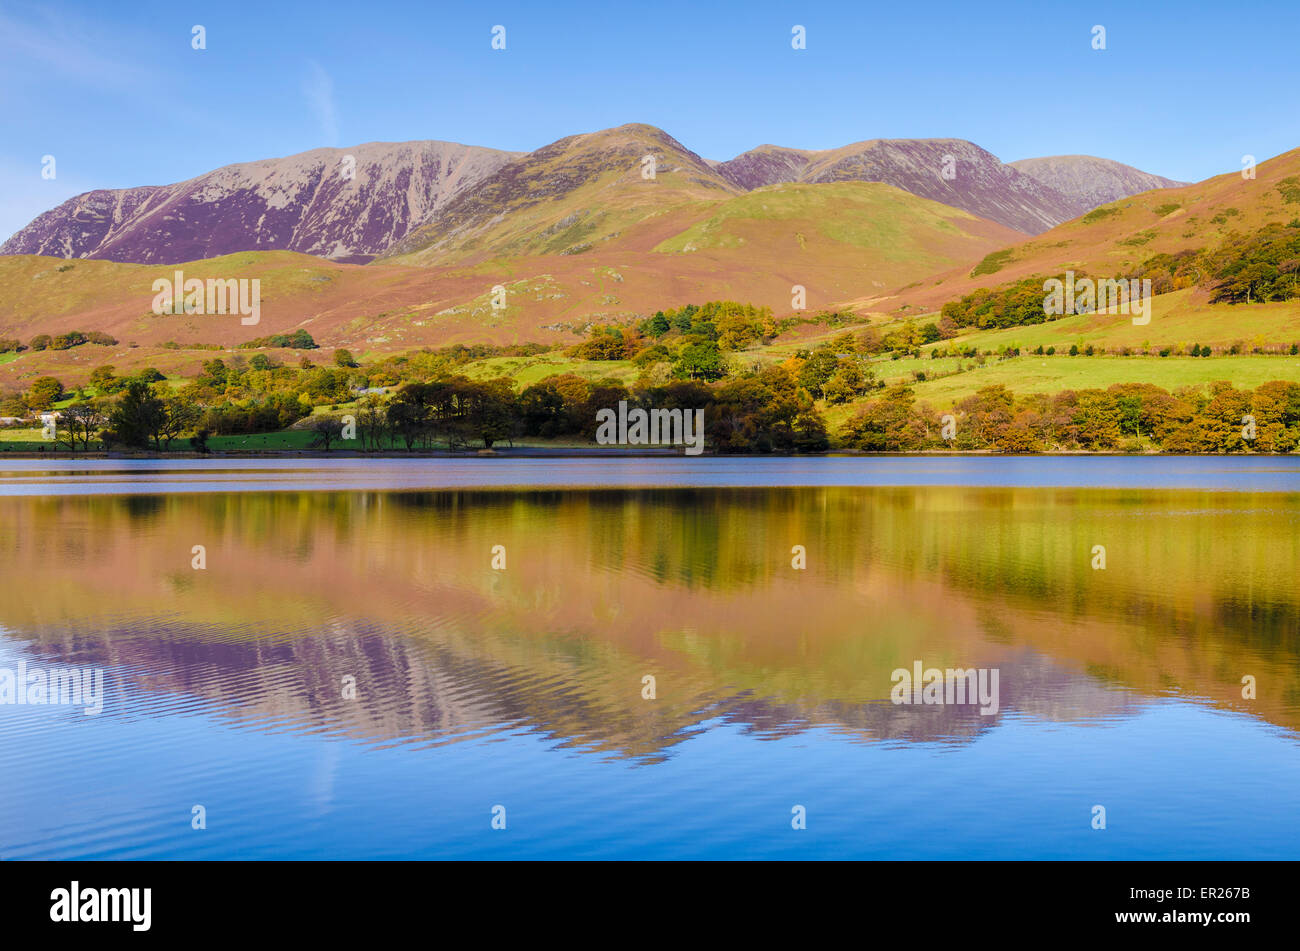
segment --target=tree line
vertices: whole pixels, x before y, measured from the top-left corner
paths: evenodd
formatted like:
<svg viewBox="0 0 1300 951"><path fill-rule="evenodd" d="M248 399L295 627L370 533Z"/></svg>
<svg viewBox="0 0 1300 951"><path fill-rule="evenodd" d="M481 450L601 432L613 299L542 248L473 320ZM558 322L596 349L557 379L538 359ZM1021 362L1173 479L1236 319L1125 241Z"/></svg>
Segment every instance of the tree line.
<svg viewBox="0 0 1300 951"><path fill-rule="evenodd" d="M1300 217L1287 223L1272 222L1247 233L1232 231L1216 249L1190 249L1153 255L1121 277L1126 280L1151 278L1153 295L1193 286L1207 287L1212 303L1247 304L1300 298ZM1039 275L991 288L980 288L942 306L941 315L957 327L984 329L1040 324L1069 314L1049 314L1044 306L1044 276ZM1224 222L1237 213L1233 208L1222 213ZM1076 281L1088 277L1084 271L1076 269Z"/></svg>
<svg viewBox="0 0 1300 951"><path fill-rule="evenodd" d="M1001 385L989 386L956 403L951 413L940 413L918 399L909 386L894 386L866 404L844 425L838 435L843 447L876 452L901 452L950 449L1021 453L1080 450L1095 451L1160 451L1174 453L1294 452L1300 444L1300 384L1270 380L1251 391L1221 380L1205 390L1187 386L1170 391L1148 383L1118 383L1107 388L1018 395Z"/></svg>

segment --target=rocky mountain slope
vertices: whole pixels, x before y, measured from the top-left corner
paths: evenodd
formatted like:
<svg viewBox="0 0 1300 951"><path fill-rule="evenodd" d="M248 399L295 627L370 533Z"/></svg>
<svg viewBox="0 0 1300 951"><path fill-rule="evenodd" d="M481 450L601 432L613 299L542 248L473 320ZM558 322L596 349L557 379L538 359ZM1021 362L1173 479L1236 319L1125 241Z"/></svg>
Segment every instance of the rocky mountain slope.
<svg viewBox="0 0 1300 951"><path fill-rule="evenodd" d="M957 139L911 139L907 140L870 140L827 151L808 151L765 145L718 165L718 172L738 187L749 189L785 182L880 181L975 214L1027 234L1037 234L1111 200L1155 188L1182 185L1109 160L1078 156L1026 160L1007 164L973 143Z"/></svg>
<svg viewBox="0 0 1300 951"><path fill-rule="evenodd" d="M227 166L175 185L92 191L75 197L34 220L0 247L1 254L36 254L72 258L94 258L137 263L179 263L245 250L293 250L340 261L363 262L383 251L462 192L473 187L518 156L514 153L436 141L372 143L347 149L317 149L292 156Z"/></svg>
<svg viewBox="0 0 1300 951"><path fill-rule="evenodd" d="M1082 155L1068 155L1026 159L1008 163L1013 168L1064 194L1082 201L1086 211L1103 204L1146 191L1162 188L1179 188L1188 184L1145 172L1112 160Z"/></svg>

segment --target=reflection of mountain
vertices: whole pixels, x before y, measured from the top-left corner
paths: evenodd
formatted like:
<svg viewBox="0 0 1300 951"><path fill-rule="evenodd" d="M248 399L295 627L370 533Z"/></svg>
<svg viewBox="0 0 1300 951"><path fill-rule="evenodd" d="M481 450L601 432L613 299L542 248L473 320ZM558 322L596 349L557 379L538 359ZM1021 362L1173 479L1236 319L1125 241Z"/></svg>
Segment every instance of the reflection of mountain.
<svg viewBox="0 0 1300 951"><path fill-rule="evenodd" d="M580 747L651 759L711 721L730 721L764 737L823 727L901 741L975 737L997 720L969 708L897 707L888 702L891 670L921 660L926 666L999 667L1002 711L1057 721L1124 716L1145 696L1174 692L1254 714L1293 730L1300 722L1296 523L1300 502L1293 496L1179 492L923 488L592 492L296 493L0 499L0 623L44 657L111 665L128 690L122 701L131 712L206 708L253 723L332 731L382 741L410 738L443 741L482 731L522 729ZM1238 699L1242 674L1257 676L1261 693L1250 705ZM508 571L492 572L488 557L497 543L509 550ZM808 571L789 568L790 546L809 549ZM1109 570L1091 570L1091 547L1107 545ZM341 699L343 676L357 676L359 701ZM641 677L657 677L658 699L641 700ZM207 570L189 567L195 543L207 546Z"/></svg>
<svg viewBox="0 0 1300 951"><path fill-rule="evenodd" d="M653 704L620 705L588 687L603 672L575 669L562 678L428 644L402 635L334 626L317 634L233 639L212 630L162 627L65 634L58 645L43 640L30 646L28 664L94 666L109 669L105 714L120 717L209 713L257 728L323 732L376 742L405 741L448 742L499 731L527 730L584 749L655 759L711 721L722 721L764 738L789 737L818 727L847 731L867 740L921 741L969 741L997 722L998 715L982 716L974 706L913 707L876 700L857 703L811 699L785 700L717 687ZM1055 720L1124 716L1139 706L1127 691L1105 687L1028 652L998 660L1001 673L1000 714L1020 712ZM343 683L355 677L355 699L344 698Z"/></svg>

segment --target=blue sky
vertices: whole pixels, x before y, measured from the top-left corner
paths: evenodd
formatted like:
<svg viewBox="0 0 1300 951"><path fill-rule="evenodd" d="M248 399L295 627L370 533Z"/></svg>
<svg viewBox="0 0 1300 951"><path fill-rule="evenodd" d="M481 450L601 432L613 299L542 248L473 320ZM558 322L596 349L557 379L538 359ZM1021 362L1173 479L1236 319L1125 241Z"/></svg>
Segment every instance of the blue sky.
<svg viewBox="0 0 1300 951"><path fill-rule="evenodd" d="M739 3L419 2L8 3L0 4L0 240L39 213L84 190L181 181L224 164L378 140L438 139L527 151L566 135L638 121L660 126L706 158L724 159L763 143L823 149L871 138L949 136L970 139L1007 161L1038 155L1092 153L1185 181L1240 168L1243 153L1263 159L1300 145L1299 4L1294 0L1243 4L1055 2ZM793 25L807 27L807 50L790 49ZM205 26L207 50L191 49L191 27ZM506 26L506 51L491 50L491 29ZM1106 27L1107 50L1091 49L1092 27ZM40 177L45 154L56 159L56 178Z"/></svg>

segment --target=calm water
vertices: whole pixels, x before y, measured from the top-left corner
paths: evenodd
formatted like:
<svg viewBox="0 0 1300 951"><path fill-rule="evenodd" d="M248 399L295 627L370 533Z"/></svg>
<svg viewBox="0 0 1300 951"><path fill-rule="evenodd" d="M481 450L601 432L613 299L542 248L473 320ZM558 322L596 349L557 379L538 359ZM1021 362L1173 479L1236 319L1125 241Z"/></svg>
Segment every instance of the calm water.
<svg viewBox="0 0 1300 951"><path fill-rule="evenodd" d="M0 858L690 857L1057 858L1298 858L1300 842L1300 459L678 459L179 462L0 461L0 669L100 668L105 674L102 713L68 705L0 704ZM891 703L892 671L922 666L997 669L999 708ZM793 806L805 807L807 829L791 828ZM1106 807L1106 829L1091 828L1095 805ZM506 829L492 829L493 806L505 807ZM792 547L806 550L806 569L792 568ZM195 805L206 810L206 829L191 828ZM1242 676L1255 678L1256 697L1242 698ZM643 677L654 676L656 699L643 699ZM1105 546L1106 569L1093 569L1095 546ZM504 547L505 570L493 570L494 546ZM200 544L207 567L191 567Z"/></svg>

